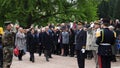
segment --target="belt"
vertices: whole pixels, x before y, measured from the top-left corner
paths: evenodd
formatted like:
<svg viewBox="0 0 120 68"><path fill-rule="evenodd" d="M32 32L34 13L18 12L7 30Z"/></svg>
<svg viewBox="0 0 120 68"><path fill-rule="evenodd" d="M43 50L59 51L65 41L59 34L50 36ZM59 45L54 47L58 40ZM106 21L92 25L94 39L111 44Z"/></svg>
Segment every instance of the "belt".
<svg viewBox="0 0 120 68"><path fill-rule="evenodd" d="M100 45L107 46L112 45L109 43L100 43Z"/></svg>

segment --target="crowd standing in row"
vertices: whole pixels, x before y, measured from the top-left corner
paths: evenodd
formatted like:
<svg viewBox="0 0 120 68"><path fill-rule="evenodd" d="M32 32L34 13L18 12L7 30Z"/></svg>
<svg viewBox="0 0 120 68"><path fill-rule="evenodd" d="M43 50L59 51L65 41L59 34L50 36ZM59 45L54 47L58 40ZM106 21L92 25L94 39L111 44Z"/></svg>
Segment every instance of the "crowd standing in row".
<svg viewBox="0 0 120 68"><path fill-rule="evenodd" d="M43 52L47 62L48 61L49 63L49 58L52 58L52 54L54 54L63 56L67 56L74 57L76 54L79 68L84 68L85 66L85 58L90 58L94 57L96 65L96 68L110 68L110 61L116 61L116 54L119 54L120 52L120 24L119 20L114 21L102 20L97 20L99 21L92 22L89 24L82 22L78 22L78 25L77 22L71 23L63 23L56 26L50 24L47 26L40 28L35 28L23 29L25 28L18 26L20 25L15 26L15 30L13 30L12 26L10 21L5 22L5 27L4 34L1 27L0 30L0 55L4 55L2 56L4 57L0 56L0 63L1 67L6 68L10 68L10 66L12 62L13 53L13 49L16 48L19 50L19 55L17 56L19 61L20 61L24 60L22 59L23 55L25 55L27 51L30 53L30 57L29 60L34 63L35 62L35 58L34 53L38 53L40 57ZM110 25L107 24L109 23ZM112 50L111 48L112 46Z"/></svg>

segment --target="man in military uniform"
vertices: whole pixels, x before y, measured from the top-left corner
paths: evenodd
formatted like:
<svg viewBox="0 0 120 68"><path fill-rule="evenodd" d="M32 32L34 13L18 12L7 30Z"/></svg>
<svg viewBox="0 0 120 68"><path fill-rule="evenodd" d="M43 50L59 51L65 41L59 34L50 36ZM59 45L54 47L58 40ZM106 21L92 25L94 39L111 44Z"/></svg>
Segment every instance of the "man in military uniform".
<svg viewBox="0 0 120 68"><path fill-rule="evenodd" d="M13 55L14 41L14 34L15 33L11 32L12 25L11 27L11 21L7 21L6 23L5 21L5 29L4 34L2 39L3 51L3 68L10 68L12 61Z"/></svg>
<svg viewBox="0 0 120 68"><path fill-rule="evenodd" d="M77 27L78 29L76 33L75 40L75 47L77 56L77 60L79 68L85 68L85 52L86 42L87 34L85 30L83 28L83 23L79 23Z"/></svg>
<svg viewBox="0 0 120 68"><path fill-rule="evenodd" d="M99 30L101 31L96 32L96 38L97 36L96 42L99 46L98 47L98 58L99 68L111 68L111 64L112 50L111 46L115 43L116 34L112 31L111 32L108 28L109 24L109 20L105 19L104 18L102 25L100 26L104 29Z"/></svg>

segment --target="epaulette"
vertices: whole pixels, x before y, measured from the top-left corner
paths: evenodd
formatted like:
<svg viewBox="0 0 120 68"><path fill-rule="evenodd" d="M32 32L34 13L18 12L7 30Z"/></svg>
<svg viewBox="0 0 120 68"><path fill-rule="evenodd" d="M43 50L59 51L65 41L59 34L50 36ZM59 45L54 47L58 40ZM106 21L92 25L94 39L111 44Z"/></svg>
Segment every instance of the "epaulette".
<svg viewBox="0 0 120 68"><path fill-rule="evenodd" d="M116 37L116 32L114 31L113 31L115 39Z"/></svg>
<svg viewBox="0 0 120 68"><path fill-rule="evenodd" d="M100 37L101 35L101 31L103 30L98 30L100 31L96 31L96 37Z"/></svg>

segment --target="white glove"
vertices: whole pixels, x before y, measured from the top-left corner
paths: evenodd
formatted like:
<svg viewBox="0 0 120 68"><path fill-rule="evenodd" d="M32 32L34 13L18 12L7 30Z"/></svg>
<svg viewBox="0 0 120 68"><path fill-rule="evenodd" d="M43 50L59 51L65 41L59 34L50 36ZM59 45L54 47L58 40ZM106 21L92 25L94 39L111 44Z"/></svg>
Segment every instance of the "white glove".
<svg viewBox="0 0 120 68"><path fill-rule="evenodd" d="M58 43L60 43L60 39L58 39Z"/></svg>
<svg viewBox="0 0 120 68"><path fill-rule="evenodd" d="M81 49L82 53L85 53L85 49Z"/></svg>

